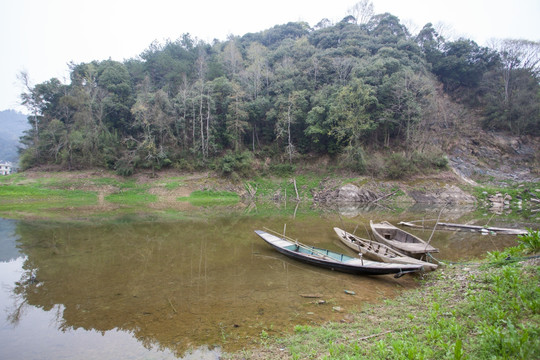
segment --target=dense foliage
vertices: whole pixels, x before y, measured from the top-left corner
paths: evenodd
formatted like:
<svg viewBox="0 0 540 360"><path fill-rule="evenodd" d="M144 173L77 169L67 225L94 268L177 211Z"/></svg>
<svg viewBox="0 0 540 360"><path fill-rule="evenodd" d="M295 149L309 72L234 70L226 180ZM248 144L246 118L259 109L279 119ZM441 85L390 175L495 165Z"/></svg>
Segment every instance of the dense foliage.
<svg viewBox="0 0 540 360"><path fill-rule="evenodd" d="M44 164L59 164L67 169L97 166L111 168L124 175L129 175L137 168L158 169L167 166L188 169L213 166L225 175L237 170L249 172L252 157L293 164L300 156L328 154L340 159L342 164L360 172L366 170L365 148L398 148L408 154L426 151L425 144L430 141L423 134L432 122L448 120L440 97L450 94L454 99L485 110L486 128L510 130L518 134L538 134L540 127L540 90L537 64L524 63L520 51L491 50L466 39L447 42L428 23L416 37L393 15L386 13L357 19L351 15L334 25L325 19L313 28L302 22L279 25L265 31L208 43L197 40L186 34L177 40L151 44L138 58L120 62L109 60L72 64L70 83L64 84L55 78L28 88L22 97L31 114L28 119L32 127L23 139L25 149L20 162L23 168ZM527 43L537 54L539 43Z"/></svg>

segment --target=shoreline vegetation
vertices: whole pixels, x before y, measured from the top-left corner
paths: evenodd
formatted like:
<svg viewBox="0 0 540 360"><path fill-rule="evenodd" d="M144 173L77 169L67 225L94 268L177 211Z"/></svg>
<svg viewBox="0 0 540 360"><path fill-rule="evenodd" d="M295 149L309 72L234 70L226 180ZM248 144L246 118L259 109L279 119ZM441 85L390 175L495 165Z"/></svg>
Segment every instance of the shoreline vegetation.
<svg viewBox="0 0 540 360"><path fill-rule="evenodd" d="M518 237L519 246L487 254L485 259L474 262L446 264L436 272L423 275L420 287L377 305L369 305L353 313L343 314L343 320L315 326L297 325L285 337L276 338L263 331L250 347L232 354L222 354L227 359L488 359L528 359L540 357L540 261L538 257L540 242L538 230L530 229L528 235ZM140 174L126 179L105 171L53 172L27 171L0 178L0 216L15 219L64 221L83 221L135 215L161 219L176 219L198 209L219 206L250 208L243 200L256 196L258 201L272 202L300 198L299 203L313 203L313 193L330 184L337 186L352 184L369 187L374 185L369 179L337 175L308 173L261 178L235 182L209 173L185 173L160 172L155 176ZM477 198L476 206L483 212L489 211L489 197L498 192L505 193L516 201L509 201L506 212L498 215L502 219L517 216L522 223L538 224L538 216L535 211L534 193L540 184L531 183L501 188L461 185L455 178L439 173L428 179L416 178L408 182L377 182L380 193L392 194L384 199L384 205L394 206L400 201L409 200L406 195L411 188L424 188L427 182L443 188L448 183L460 187Z"/></svg>
<svg viewBox="0 0 540 360"><path fill-rule="evenodd" d="M325 173L306 171L288 174L280 174L241 180L235 180L208 172L185 173L164 171L153 174L140 173L126 178L105 170L84 171L27 171L0 177L0 216L13 219L81 220L150 214L154 217L174 218L198 210L223 206L232 207L239 210L247 209L255 203L277 204L290 201L306 205L313 204L332 207L353 189L356 193L348 201L400 209L404 204L425 203L440 208L451 203L455 205L467 204L481 211L493 211L495 196L504 199L503 207L495 215L502 219L510 218L528 224L537 224L540 192L540 183L508 184L507 188L488 185L473 186L460 182L451 171L413 177L402 181L381 180L344 173ZM326 198L336 196L330 201Z"/></svg>

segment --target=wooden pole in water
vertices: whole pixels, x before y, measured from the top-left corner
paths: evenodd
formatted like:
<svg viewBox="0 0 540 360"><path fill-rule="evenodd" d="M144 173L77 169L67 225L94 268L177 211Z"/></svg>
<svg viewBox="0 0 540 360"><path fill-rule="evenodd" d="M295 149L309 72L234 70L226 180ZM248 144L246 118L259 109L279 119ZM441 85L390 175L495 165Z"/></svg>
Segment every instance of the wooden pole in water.
<svg viewBox="0 0 540 360"><path fill-rule="evenodd" d="M435 231L440 219L442 213L446 206L446 205L443 207L442 207L439 213L438 217L434 226L431 234L426 244L425 251L429 245L431 241Z"/></svg>

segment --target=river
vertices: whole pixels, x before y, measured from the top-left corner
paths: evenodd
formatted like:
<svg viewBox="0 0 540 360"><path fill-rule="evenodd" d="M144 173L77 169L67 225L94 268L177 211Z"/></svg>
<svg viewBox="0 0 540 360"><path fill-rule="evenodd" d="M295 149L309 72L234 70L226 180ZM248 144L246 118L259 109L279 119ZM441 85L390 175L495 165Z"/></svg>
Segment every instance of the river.
<svg viewBox="0 0 540 360"><path fill-rule="evenodd" d="M369 219L394 222L437 217L439 209L414 209L399 211L355 208L317 209L307 206L293 206L256 206L242 211L227 209L205 211L174 221L120 218L108 221L71 223L61 222L0 220L0 305L3 310L0 333L0 359L74 358L95 359L217 359L221 353L255 346L268 336L280 335L293 331L295 325L317 325L331 320L338 321L367 304L379 302L419 285L414 276L407 275L397 279L392 276L358 276L333 272L294 261L279 254L255 235L254 230L266 227L281 232L286 224L287 235L306 243L351 254L339 241L332 228L337 225L366 238ZM448 263L468 261L491 251L515 244L515 236L484 236L468 232L448 232L436 231L431 242L441 252L435 257ZM470 208L445 209L441 219L458 221L469 216ZM431 230L414 232L427 240L431 235Z"/></svg>

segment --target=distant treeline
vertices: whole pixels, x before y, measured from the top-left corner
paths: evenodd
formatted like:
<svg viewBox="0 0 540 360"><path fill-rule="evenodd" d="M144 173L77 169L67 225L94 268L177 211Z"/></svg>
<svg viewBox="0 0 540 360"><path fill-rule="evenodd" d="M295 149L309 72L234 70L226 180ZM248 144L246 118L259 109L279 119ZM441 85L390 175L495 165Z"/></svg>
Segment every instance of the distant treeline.
<svg viewBox="0 0 540 360"><path fill-rule="evenodd" d="M139 167L157 169L168 166L183 168L215 167L226 174L255 157L289 165L306 156L331 155L342 165L361 172L366 169L365 149L396 148L407 153L427 151L426 131L434 126L447 127L460 116L453 108L458 105L480 115L486 129L510 131L515 134L540 134L539 43L520 40L500 41L496 47L485 48L466 38L448 42L429 23L414 37L396 16L387 13L367 16L348 16L338 23L323 20L313 28L302 22L293 22L260 32L209 43L195 39L188 34L163 44L155 42L137 58L121 62L106 60L70 65L70 83L64 84L55 78L31 87L26 74L20 74L28 89L21 97L31 114L28 119L32 129L21 139L25 147L21 157L21 167L26 168L46 164L57 164L67 168L107 167L127 176Z"/></svg>

